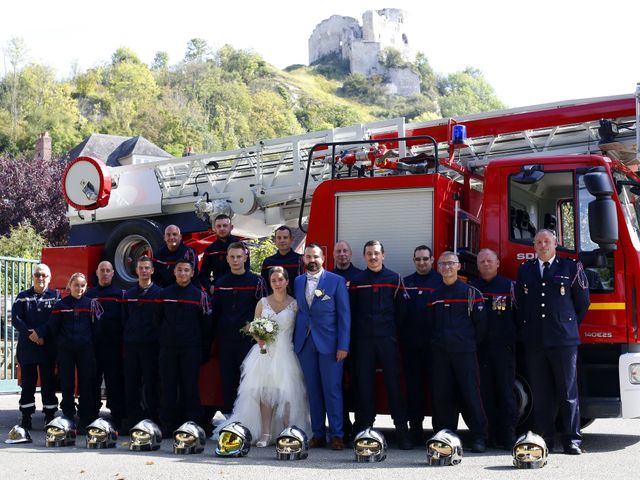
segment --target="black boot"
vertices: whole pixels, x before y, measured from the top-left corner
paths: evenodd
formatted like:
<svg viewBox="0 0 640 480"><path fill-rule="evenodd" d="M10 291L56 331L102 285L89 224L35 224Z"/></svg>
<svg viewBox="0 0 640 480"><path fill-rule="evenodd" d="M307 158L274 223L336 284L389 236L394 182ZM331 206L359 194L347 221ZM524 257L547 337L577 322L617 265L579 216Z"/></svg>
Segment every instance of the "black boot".
<svg viewBox="0 0 640 480"><path fill-rule="evenodd" d="M398 446L399 449L404 450L411 450L413 447L408 428L406 424L404 423L395 426L397 427L395 428Z"/></svg>
<svg viewBox="0 0 640 480"><path fill-rule="evenodd" d="M32 424L31 415L23 415L20 424L20 426L26 430L32 430Z"/></svg>
<svg viewBox="0 0 640 480"><path fill-rule="evenodd" d="M44 424L46 425L51 422L54 418L55 416L55 412L54 412L49 411L45 412Z"/></svg>
<svg viewBox="0 0 640 480"><path fill-rule="evenodd" d="M422 422L410 422L410 434L411 440L414 446L425 446L425 441L424 434L422 426Z"/></svg>

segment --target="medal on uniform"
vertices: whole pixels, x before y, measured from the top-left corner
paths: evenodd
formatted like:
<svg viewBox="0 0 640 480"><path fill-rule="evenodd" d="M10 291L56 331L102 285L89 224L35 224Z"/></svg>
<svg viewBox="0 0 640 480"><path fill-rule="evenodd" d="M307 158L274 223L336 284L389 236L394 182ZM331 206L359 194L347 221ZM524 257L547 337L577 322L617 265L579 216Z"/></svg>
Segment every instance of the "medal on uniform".
<svg viewBox="0 0 640 480"><path fill-rule="evenodd" d="M560 289L560 293L563 297L565 294L565 289L564 285L561 285Z"/></svg>
<svg viewBox="0 0 640 480"><path fill-rule="evenodd" d="M492 310L495 311L498 309L497 303L498 299L497 297L494 297L492 301Z"/></svg>
<svg viewBox="0 0 640 480"><path fill-rule="evenodd" d="M523 288L524 290L524 294L527 295L528 293L528 289L526 285L526 283Z"/></svg>

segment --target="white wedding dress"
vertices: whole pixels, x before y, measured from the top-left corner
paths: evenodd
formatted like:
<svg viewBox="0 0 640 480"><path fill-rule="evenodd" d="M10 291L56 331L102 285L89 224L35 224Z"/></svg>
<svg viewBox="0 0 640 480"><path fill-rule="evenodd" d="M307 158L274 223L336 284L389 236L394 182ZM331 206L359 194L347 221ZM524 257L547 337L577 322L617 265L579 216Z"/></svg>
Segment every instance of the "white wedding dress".
<svg viewBox="0 0 640 480"><path fill-rule="evenodd" d="M257 344L252 347L242 364L240 384L232 415L230 420L240 422L251 431L254 444L264 434L270 434L273 442L286 426L296 425L311 436L309 407L303 375L298 359L293 349L292 339L297 309L295 300L278 313L273 310L266 298L262 298L262 313L272 317L278 325L278 332L274 341L266 346L267 354L260 353L260 348ZM262 432L260 405L260 400L274 406L271 432Z"/></svg>

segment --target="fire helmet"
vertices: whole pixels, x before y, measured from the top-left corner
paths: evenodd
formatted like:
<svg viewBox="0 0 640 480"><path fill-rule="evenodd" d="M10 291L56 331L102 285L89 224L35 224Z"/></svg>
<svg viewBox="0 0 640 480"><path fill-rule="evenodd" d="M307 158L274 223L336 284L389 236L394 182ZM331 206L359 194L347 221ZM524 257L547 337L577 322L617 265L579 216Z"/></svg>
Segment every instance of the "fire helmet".
<svg viewBox="0 0 640 480"><path fill-rule="evenodd" d="M252 435L248 428L243 425L239 422L231 422L220 429L217 447L215 450L216 455L226 457L237 457L246 456L249 452L252 439Z"/></svg>
<svg viewBox="0 0 640 480"><path fill-rule="evenodd" d="M173 452L176 454L194 454L201 453L204 451L206 440L206 435L203 428L193 421L187 421L175 430L173 434L174 441Z"/></svg>
<svg viewBox="0 0 640 480"><path fill-rule="evenodd" d="M275 443L276 449L276 458L279 460L295 460L306 459L308 456L308 438L304 431L297 426L293 425L284 429L277 438Z"/></svg>
<svg viewBox="0 0 640 480"><path fill-rule="evenodd" d="M546 443L542 437L528 430L527 433L519 437L514 444L512 452L513 458L513 463L516 468L523 469L534 469L541 468L547 464L548 450Z"/></svg>
<svg viewBox="0 0 640 480"><path fill-rule="evenodd" d="M5 441L6 444L28 443L32 443L31 437L28 431L20 425L15 425L9 432L6 440Z"/></svg>
<svg viewBox="0 0 640 480"><path fill-rule="evenodd" d="M453 432L447 429L443 429L438 432L426 442L427 456L427 461L429 465L434 465L438 466L445 465L456 465L461 463L463 455L463 448L459 437Z"/></svg>
<svg viewBox="0 0 640 480"><path fill-rule="evenodd" d="M360 463L371 462L382 462L386 457L387 443L382 433L372 428L368 427L356 435L353 442L356 461Z"/></svg>
<svg viewBox="0 0 640 480"><path fill-rule="evenodd" d="M56 417L47 424L45 426L45 446L50 447L71 446L75 445L77 433L77 428L75 422L67 417L63 416Z"/></svg>
<svg viewBox="0 0 640 480"><path fill-rule="evenodd" d="M105 419L101 418L98 418L86 427L86 447L90 449L94 449L115 448L118 437L118 434L112 423Z"/></svg>
<svg viewBox="0 0 640 480"><path fill-rule="evenodd" d="M144 419L131 428L130 433L131 440L130 445L130 450L135 451L147 451L158 450L160 447L162 439L162 434L160 428L151 419Z"/></svg>

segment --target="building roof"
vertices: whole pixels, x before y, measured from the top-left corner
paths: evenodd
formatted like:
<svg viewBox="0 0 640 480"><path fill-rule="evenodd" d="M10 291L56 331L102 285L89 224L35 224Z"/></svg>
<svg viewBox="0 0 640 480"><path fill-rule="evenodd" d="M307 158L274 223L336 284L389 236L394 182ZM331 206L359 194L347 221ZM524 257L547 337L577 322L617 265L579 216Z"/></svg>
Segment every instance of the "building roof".
<svg viewBox="0 0 640 480"><path fill-rule="evenodd" d="M92 134L68 153L69 158L73 159L82 156L88 156L96 158L102 161L108 166L120 166L120 159L133 155L137 155L164 158L170 158L173 156L141 136L130 137L102 134Z"/></svg>

